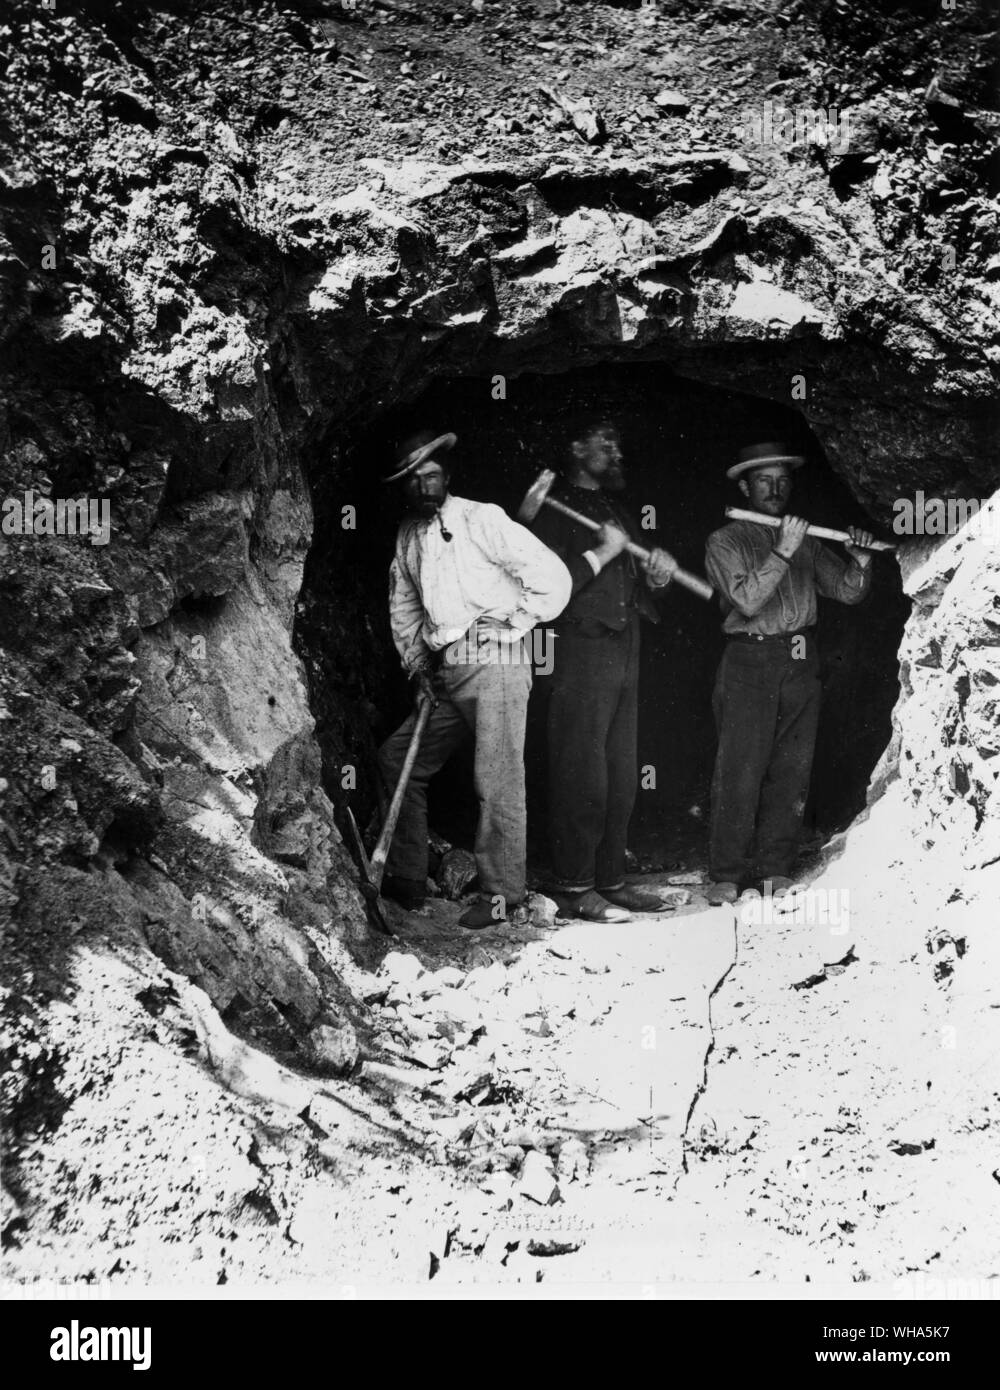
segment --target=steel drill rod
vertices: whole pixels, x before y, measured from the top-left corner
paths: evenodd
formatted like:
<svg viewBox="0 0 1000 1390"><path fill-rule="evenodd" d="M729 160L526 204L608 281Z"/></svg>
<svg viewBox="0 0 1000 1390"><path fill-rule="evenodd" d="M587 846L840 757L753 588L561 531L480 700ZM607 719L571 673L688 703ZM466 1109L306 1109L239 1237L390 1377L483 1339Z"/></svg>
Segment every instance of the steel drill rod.
<svg viewBox="0 0 1000 1390"><path fill-rule="evenodd" d="M756 522L776 529L780 528L781 518L774 517L735 507L727 507L724 514L732 519ZM806 533L815 537L847 543L852 543L849 534L844 531L819 526L809 525ZM898 548L895 544L874 540L866 549L892 552Z"/></svg>

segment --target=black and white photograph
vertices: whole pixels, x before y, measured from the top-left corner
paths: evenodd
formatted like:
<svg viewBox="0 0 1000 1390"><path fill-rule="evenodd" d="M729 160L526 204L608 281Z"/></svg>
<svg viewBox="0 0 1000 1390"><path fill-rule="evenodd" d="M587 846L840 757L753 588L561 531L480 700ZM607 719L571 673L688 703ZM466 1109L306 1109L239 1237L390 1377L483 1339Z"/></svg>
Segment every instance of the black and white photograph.
<svg viewBox="0 0 1000 1390"><path fill-rule="evenodd" d="M41 1360L166 1370L158 1308L181 1299L253 1325L255 1302L289 1318L296 1303L672 1301L672 1319L778 1315L804 1339L783 1365L961 1363L960 1315L1000 1302L1000 28L990 0L1 0L0 7L0 807L2 1294L10 1324L38 1304Z"/></svg>

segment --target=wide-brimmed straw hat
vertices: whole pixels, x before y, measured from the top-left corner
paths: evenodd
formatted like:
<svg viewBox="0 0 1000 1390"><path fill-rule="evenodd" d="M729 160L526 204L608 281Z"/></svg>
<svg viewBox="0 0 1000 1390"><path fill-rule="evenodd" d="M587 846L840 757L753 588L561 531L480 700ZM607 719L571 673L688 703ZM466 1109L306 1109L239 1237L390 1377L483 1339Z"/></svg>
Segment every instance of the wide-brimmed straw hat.
<svg viewBox="0 0 1000 1390"><path fill-rule="evenodd" d="M767 442L746 447L740 451L737 463L726 470L727 479L736 479L746 472L761 466L777 463L787 463L791 469L796 469L804 465L804 457L794 453L785 444L774 442Z"/></svg>
<svg viewBox="0 0 1000 1390"><path fill-rule="evenodd" d="M452 450L458 438L453 432L435 436L432 430L422 430L411 435L401 442L396 450L394 463L388 473L383 476L382 481L388 483L400 480L414 471L429 457L437 452Z"/></svg>

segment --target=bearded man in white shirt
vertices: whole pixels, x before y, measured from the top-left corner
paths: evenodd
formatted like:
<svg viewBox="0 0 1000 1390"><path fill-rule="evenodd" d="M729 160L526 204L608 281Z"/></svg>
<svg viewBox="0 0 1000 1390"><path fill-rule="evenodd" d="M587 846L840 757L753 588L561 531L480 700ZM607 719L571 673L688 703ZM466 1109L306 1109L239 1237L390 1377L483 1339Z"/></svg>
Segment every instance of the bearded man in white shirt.
<svg viewBox="0 0 1000 1390"><path fill-rule="evenodd" d="M469 736L475 739L475 788L480 808L475 847L481 896L459 919L461 926L477 930L509 919L526 920L526 863L524 747L527 708L532 678L530 647L525 638L536 624L551 621L566 607L573 584L567 567L550 549L498 507L450 495L447 459L457 436L422 431L403 441L385 481L400 484L409 512L400 527L390 574L390 617L393 639L406 672L416 682L416 695L429 697L434 705L407 787L382 889L408 909L423 905L428 865L427 786L430 779ZM404 760L416 717L415 711L378 751L383 794L390 795Z"/></svg>

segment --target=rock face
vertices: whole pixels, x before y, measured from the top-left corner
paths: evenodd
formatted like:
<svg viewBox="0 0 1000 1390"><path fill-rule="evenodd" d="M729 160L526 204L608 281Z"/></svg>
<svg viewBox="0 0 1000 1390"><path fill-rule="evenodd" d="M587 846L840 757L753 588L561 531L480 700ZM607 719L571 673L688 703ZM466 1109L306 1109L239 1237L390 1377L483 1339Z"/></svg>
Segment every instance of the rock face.
<svg viewBox="0 0 1000 1390"><path fill-rule="evenodd" d="M94 499L110 507L110 535L0 535L0 913L4 913L13 1051L36 1057L12 1089L10 1113L21 1116L33 1083L58 1114L57 1058L46 1070L39 1009L68 988L73 943L98 933L151 952L202 989L230 1027L287 1057L350 1069L365 1011L345 986L330 939L371 951L355 875L322 783L305 670L293 643L297 601L313 529L312 496L349 476L343 434L449 373L488 378L602 362L662 361L682 373L798 404L856 497L884 524L898 495L958 488L985 498L996 488L997 220L986 182L993 111L985 3L933 14L929 39L912 37L920 5L899 5L876 33L862 4L823 5L816 20L776 3L745 28L727 5L661 4L652 14L600 3L421 7L302 4L207 13L181 2L166 11L94 1L65 16L22 0L0 29L8 87L0 274L0 495ZM902 654L905 683L896 739L882 768L977 873L996 873L996 554L951 543L904 560L916 611ZM747 143L745 115L778 98L851 112L857 143L838 156L820 141L775 149ZM371 731L344 726L343 762L371 760ZM589 143L571 114L584 99L600 108L601 143ZM368 641L361 597L343 617L347 652ZM556 61L566 103L536 97Z"/></svg>

